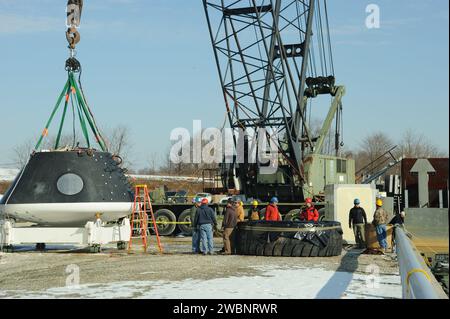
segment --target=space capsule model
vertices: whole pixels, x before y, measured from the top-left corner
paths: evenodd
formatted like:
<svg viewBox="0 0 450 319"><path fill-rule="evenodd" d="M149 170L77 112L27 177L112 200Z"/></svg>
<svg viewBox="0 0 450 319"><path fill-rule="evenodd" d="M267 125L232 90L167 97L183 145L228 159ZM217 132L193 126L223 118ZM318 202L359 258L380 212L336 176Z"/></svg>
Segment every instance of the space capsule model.
<svg viewBox="0 0 450 319"><path fill-rule="evenodd" d="M116 221L131 214L134 197L132 189L117 158L109 153L97 151L90 149L76 149L69 151L46 151L33 153L28 162L18 175L0 201L0 218L10 219L35 223L41 226L76 227L84 226L88 221L94 221L99 217L104 222Z"/></svg>

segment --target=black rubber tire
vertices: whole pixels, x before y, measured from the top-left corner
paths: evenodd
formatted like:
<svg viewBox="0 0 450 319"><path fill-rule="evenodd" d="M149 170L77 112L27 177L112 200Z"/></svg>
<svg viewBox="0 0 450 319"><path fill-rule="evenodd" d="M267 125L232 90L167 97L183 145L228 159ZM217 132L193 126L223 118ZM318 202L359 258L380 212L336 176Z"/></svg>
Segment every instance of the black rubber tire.
<svg viewBox="0 0 450 319"><path fill-rule="evenodd" d="M256 245L256 249L255 254L257 256L264 256L264 252L265 244L263 243L259 243Z"/></svg>
<svg viewBox="0 0 450 319"><path fill-rule="evenodd" d="M167 209L159 209L155 214L155 218L156 222L163 221L170 222L171 224L158 224L156 225L160 236L168 236L172 235L176 228L176 224L172 224L175 223L176 222L176 218L175 214L171 211ZM150 220L149 223L149 227L153 226Z"/></svg>
<svg viewBox="0 0 450 319"><path fill-rule="evenodd" d="M287 214L284 216L283 220L286 221L300 221L299 214L300 216L301 210L302 209L295 209L293 210L292 210Z"/></svg>
<svg viewBox="0 0 450 319"><path fill-rule="evenodd" d="M248 243L248 249L246 255L248 255L252 256L256 255L256 252L257 246L259 243L255 241L253 241Z"/></svg>
<svg viewBox="0 0 450 319"><path fill-rule="evenodd" d="M90 246L89 248L89 252L92 254L97 254L101 252L101 246L99 245L93 245L95 246Z"/></svg>
<svg viewBox="0 0 450 319"><path fill-rule="evenodd" d="M127 246L127 242L118 242L117 245L117 249L120 250L126 250L128 245Z"/></svg>
<svg viewBox="0 0 450 319"><path fill-rule="evenodd" d="M328 250L333 251L334 247L335 246L327 246L319 250L318 257L326 257Z"/></svg>
<svg viewBox="0 0 450 319"><path fill-rule="evenodd" d="M245 232L240 240L243 244L239 245L236 246L235 244L236 240L232 243L234 244L234 249L237 255L248 255L249 245L249 241L247 241L247 233ZM234 238L236 239L237 237L236 231L234 231L233 234ZM233 250L233 247L232 248Z"/></svg>
<svg viewBox="0 0 450 319"><path fill-rule="evenodd" d="M291 257L302 257L302 253L305 247L305 245L302 245L304 244L300 242L295 245L293 251L292 249Z"/></svg>
<svg viewBox="0 0 450 319"><path fill-rule="evenodd" d="M311 253L313 248L313 245L309 243L304 243L303 248L301 255L303 257L311 257Z"/></svg>
<svg viewBox="0 0 450 319"><path fill-rule="evenodd" d="M274 246L273 252L273 256L279 257L283 256L282 253L286 243L286 240L284 238L280 238L276 243Z"/></svg>
<svg viewBox="0 0 450 319"><path fill-rule="evenodd" d="M320 222L313 225L317 231L310 233L306 237L296 238L297 230L312 227L311 223L298 222L294 221L273 222L263 221L252 221L248 222L240 223L236 230L236 251L237 255L300 257L328 257L341 255L343 242L342 236L343 232L340 223L336 222ZM272 233L269 229L275 227ZM299 234L306 234L304 232Z"/></svg>
<svg viewBox="0 0 450 319"><path fill-rule="evenodd" d="M321 222L325 221L325 208L322 208L318 210L319 214L319 221Z"/></svg>
<svg viewBox="0 0 450 319"><path fill-rule="evenodd" d="M288 240L287 244L286 242L285 244L282 252L282 256L287 257L292 257L292 255L293 251L296 246L296 243L292 241Z"/></svg>
<svg viewBox="0 0 450 319"><path fill-rule="evenodd" d="M178 218L178 222L191 222L191 209L186 209L180 214ZM191 225L185 224L180 224L178 226L182 234L186 236L192 236L193 233Z"/></svg>
<svg viewBox="0 0 450 319"><path fill-rule="evenodd" d="M4 246L1 248L1 252L6 253L14 253L14 247L12 246Z"/></svg>
<svg viewBox="0 0 450 319"><path fill-rule="evenodd" d="M275 242L271 242L273 243L266 243L264 247L264 256L274 256L274 252L275 246L278 244Z"/></svg>

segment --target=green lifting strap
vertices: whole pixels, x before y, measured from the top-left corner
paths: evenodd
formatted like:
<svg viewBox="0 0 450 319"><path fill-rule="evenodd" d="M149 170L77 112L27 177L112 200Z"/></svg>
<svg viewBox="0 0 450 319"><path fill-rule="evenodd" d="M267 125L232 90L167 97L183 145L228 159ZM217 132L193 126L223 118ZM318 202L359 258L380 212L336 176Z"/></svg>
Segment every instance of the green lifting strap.
<svg viewBox="0 0 450 319"><path fill-rule="evenodd" d="M103 151L106 151L106 148L100 136L100 134L89 111L84 97L81 93L81 92L75 79L73 73L71 73L69 77L71 84L75 89L77 97L84 115L95 137L97 142Z"/></svg>
<svg viewBox="0 0 450 319"><path fill-rule="evenodd" d="M63 114L62 115L60 125L58 132L57 138L56 140L55 149L58 149L59 147L62 131L64 124L65 119L68 105L69 101L70 92L71 88L69 87L67 90L65 103L64 104Z"/></svg>
<svg viewBox="0 0 450 319"><path fill-rule="evenodd" d="M75 99L77 107L77 112L79 117L80 123L84 137L85 137L88 148L90 148L90 144L89 135L87 129L86 123L82 113L80 103L78 99L78 98Z"/></svg>
<svg viewBox="0 0 450 319"><path fill-rule="evenodd" d="M60 95L48 121L44 130L37 143L35 147L35 150L38 150L40 147L42 143L43 138L48 135L48 130L51 123L58 109L63 98L69 87L69 80L68 80L65 85L63 90Z"/></svg>
<svg viewBox="0 0 450 319"><path fill-rule="evenodd" d="M41 146L44 137L48 135L48 130L61 104L63 98L66 96L66 98L60 123L55 146L55 150L60 146L61 138L68 106L69 102L69 98L73 104L75 102L79 119L83 134L89 149L91 146L89 138L88 128L88 124L94 136L102 151L107 151L106 144L101 135L93 117L93 116L88 107L84 96L79 88L73 72L69 72L67 81L62 92L58 99L44 130L35 147L36 152Z"/></svg>

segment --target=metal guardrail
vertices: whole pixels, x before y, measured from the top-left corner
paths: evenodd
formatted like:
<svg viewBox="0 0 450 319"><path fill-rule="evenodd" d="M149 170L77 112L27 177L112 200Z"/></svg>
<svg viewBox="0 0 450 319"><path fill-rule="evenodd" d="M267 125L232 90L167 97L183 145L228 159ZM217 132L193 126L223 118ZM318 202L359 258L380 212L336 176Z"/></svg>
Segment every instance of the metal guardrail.
<svg viewBox="0 0 450 319"><path fill-rule="evenodd" d="M438 287L434 284L435 279L422 257L414 248L414 244L410 240L402 227L395 227L395 238L397 249L397 254L399 265L403 291L403 299L444 299L443 295L437 290L441 287Z"/></svg>

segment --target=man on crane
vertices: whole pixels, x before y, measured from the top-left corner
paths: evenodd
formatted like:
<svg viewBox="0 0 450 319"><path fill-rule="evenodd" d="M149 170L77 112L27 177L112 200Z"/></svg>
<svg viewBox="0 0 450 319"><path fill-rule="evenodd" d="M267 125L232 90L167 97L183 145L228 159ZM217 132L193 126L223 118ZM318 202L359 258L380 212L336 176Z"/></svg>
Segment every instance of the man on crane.
<svg viewBox="0 0 450 319"><path fill-rule="evenodd" d="M314 222L318 222L319 218L319 214L317 210L314 206L313 204L313 200L311 198L307 198L305 202L306 202L306 206L305 208L300 215L300 219L301 221Z"/></svg>

